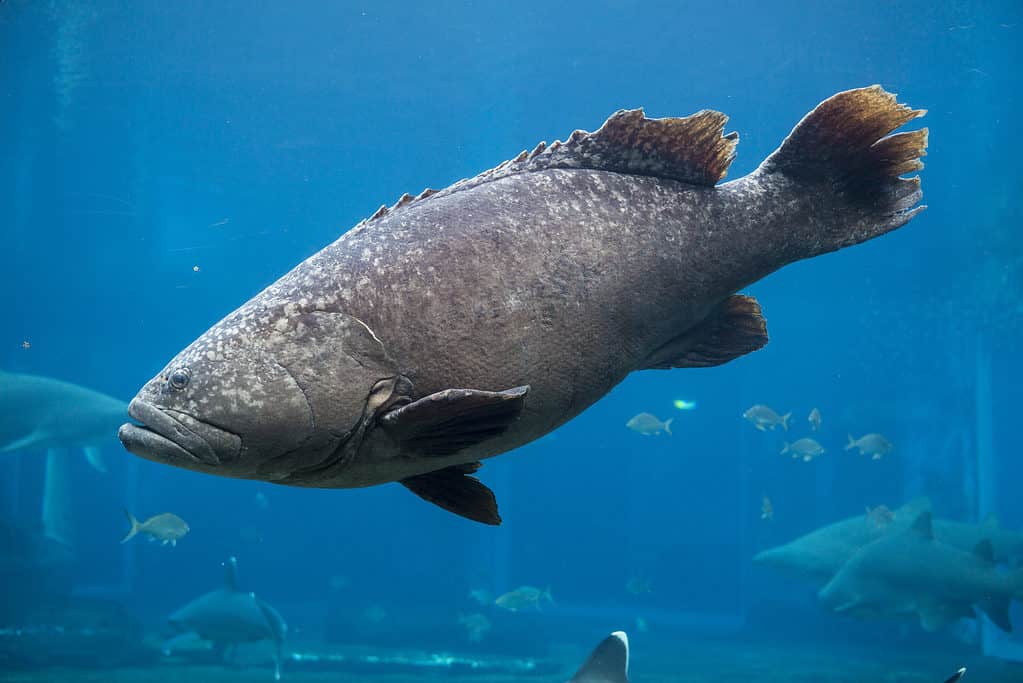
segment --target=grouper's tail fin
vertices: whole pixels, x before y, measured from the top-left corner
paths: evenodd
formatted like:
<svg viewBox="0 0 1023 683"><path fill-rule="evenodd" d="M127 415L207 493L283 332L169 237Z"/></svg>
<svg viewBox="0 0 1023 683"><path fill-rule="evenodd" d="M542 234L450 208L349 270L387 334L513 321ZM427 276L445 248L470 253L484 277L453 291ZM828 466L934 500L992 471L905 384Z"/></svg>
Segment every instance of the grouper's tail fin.
<svg viewBox="0 0 1023 683"><path fill-rule="evenodd" d="M809 253L797 254L801 257L813 256L863 242L901 227L925 207L919 204L922 194L919 177L905 178L900 176L923 168L920 158L926 154L928 132L926 128L909 132L893 133L897 128L926 113L898 103L896 97L876 85L839 93L825 100L803 118L778 149L765 160L758 171L764 174L780 174L793 183L795 191L810 196L809 234L801 235L800 244L809 246Z"/></svg>

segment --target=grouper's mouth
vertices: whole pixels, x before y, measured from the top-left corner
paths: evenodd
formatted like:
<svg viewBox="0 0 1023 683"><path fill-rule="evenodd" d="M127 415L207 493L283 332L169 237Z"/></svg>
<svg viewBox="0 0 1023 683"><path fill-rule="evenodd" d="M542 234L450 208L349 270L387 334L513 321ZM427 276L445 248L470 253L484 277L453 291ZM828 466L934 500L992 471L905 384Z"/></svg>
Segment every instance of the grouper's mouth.
<svg viewBox="0 0 1023 683"><path fill-rule="evenodd" d="M133 454L153 461L186 467L217 466L235 458L240 450L241 441L238 436L207 423L201 422L183 413L165 410L136 397L129 405L128 415L143 424L126 423L119 428L118 437L126 449Z"/></svg>

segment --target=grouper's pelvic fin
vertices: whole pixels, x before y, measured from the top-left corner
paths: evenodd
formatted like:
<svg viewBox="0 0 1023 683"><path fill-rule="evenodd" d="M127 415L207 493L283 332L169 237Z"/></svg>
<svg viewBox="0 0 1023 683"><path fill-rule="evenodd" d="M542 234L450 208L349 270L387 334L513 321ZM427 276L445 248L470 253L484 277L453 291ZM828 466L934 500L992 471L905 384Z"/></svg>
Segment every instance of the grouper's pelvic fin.
<svg viewBox="0 0 1023 683"><path fill-rule="evenodd" d="M823 101L800 121L779 148L766 159L755 173L766 181L779 180L798 195L810 197L813 206L805 234L799 234L800 227L793 226L786 242L793 249L792 260L814 256L863 242L901 227L925 207L919 204L922 194L919 177L905 178L900 176L924 168L920 158L926 154L928 132L926 128L909 132L893 133L897 128L927 113L898 103L896 96L876 85L842 92Z"/></svg>
<svg viewBox="0 0 1023 683"><path fill-rule="evenodd" d="M400 483L421 498L448 511L471 520L490 525L500 525L501 520L495 495L492 490L471 474L483 466L478 461L449 467L404 479Z"/></svg>

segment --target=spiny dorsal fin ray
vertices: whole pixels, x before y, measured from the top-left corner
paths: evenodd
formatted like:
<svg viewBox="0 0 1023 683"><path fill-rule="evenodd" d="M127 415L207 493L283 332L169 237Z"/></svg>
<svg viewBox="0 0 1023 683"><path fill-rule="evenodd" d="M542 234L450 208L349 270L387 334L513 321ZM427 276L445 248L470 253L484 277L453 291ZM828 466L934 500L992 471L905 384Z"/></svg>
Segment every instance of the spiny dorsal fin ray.
<svg viewBox="0 0 1023 683"><path fill-rule="evenodd" d="M414 198L406 193L392 207L382 206L368 220L373 221L429 197L447 195L515 174L553 169L586 169L663 178L700 186L711 187L724 178L734 157L738 133L723 134L727 116L713 110L704 110L687 117L646 118L642 109L616 111L596 132L574 131L565 142L556 141L549 145L542 141L531 151L526 151L472 178L462 180L440 191L427 189Z"/></svg>

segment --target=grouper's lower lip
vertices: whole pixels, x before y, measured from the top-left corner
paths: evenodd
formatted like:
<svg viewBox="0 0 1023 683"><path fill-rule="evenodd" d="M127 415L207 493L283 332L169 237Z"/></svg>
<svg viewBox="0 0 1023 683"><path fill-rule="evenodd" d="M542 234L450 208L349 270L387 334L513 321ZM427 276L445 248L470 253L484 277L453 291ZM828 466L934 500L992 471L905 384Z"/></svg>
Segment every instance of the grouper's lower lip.
<svg viewBox="0 0 1023 683"><path fill-rule="evenodd" d="M215 466L221 463L215 451L207 441L167 413L153 405L136 398L130 404L128 410L129 416L139 421L142 425L128 423L121 426L118 433L118 437L126 449L134 454L147 459L174 464L202 464Z"/></svg>

